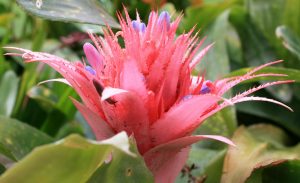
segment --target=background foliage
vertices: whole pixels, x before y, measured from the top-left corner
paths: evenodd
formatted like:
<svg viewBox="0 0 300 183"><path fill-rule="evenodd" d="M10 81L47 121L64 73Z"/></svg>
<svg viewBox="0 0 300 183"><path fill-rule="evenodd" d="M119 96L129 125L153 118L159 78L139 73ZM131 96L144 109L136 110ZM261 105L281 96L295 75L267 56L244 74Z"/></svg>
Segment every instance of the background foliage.
<svg viewBox="0 0 300 183"><path fill-rule="evenodd" d="M101 27L105 22L117 30L116 11L123 12L122 3L127 9L133 19L137 9L145 23L151 9L170 11L173 17L184 14L179 33L189 30L196 25L196 31L200 30L200 37L206 36L206 44L216 42L194 73L205 72L208 78L212 80L228 76L244 73L251 67L275 60L284 59L283 64L263 70L290 75L286 78L295 80L294 84L269 88L257 93L257 95L274 98L287 104L294 109L293 113L273 104L257 102L244 103L224 110L207 120L195 133L204 134L217 134L232 137L238 148L229 148L218 142L204 141L193 146L190 157L177 182L259 182L294 182L299 179L300 163L300 151L298 143L300 138L300 59L300 0L189 0L185 1L173 0L168 1L146 0L142 1L132 0L121 1L115 0L89 0L85 2L78 0L65 1L49 0L20 0L14 1L0 0L0 143L0 182L18 182L16 174L24 176L33 172L35 176L26 177L27 182L33 182L41 177L51 182L54 175L62 179L66 174L70 176L67 180L76 180L83 182L95 182L104 176L107 182L115 182L114 177L122 177L129 182L152 182L152 178L135 149L134 144L127 136L117 137L113 143L95 145L83 137L93 140L94 136L84 120L70 101L69 96L79 98L70 87L59 83L36 84L47 79L58 77L58 74L42 63L24 65L19 58L4 56L4 46L14 46L52 53L73 61L79 60L83 57L82 44L88 40L87 30L101 34ZM252 86L265 82L268 78L260 78L240 85L231 92L232 95ZM119 166L107 165L103 162L110 152L116 152ZM45 158L51 155L52 163L48 170L48 176L38 170L45 165ZM88 175L84 180L79 180L76 176L84 173ZM95 158L99 161L97 165L86 163ZM73 173L64 172L69 166L75 169ZM117 144L122 143L127 144L128 148L122 148ZM89 151L75 147L92 147ZM66 137L66 138L51 145L51 143ZM84 159L74 160L78 156ZM65 159L63 164L58 163Z"/></svg>

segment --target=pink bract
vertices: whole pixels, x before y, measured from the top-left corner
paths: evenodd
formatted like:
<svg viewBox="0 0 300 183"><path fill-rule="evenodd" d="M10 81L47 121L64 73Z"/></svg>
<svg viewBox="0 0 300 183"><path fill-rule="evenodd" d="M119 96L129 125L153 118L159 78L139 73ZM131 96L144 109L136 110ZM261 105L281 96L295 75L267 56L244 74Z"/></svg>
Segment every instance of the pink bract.
<svg viewBox="0 0 300 183"><path fill-rule="evenodd" d="M42 62L48 64L61 74L65 78L56 80L68 84L75 89L82 99L82 103L72 99L75 105L88 122L96 136L97 140L102 140L122 131L126 131L128 135L133 135L135 139L140 153L154 176L157 183L164 183L173 182L183 166L188 156L190 145L204 139L215 139L234 146L231 141L224 137L211 135L192 135L193 131L202 124L204 120L225 107L241 102L254 100L272 102L283 106L291 110L288 106L274 100L260 97L248 96L252 93L260 89L273 85L294 82L289 80L272 82L262 85L239 94L232 98L224 99L222 95L239 83L246 80L264 76L285 76L280 74L267 73L263 74L255 74L261 69L267 66L281 62L279 61L269 63L256 68L242 76L222 79L213 82L206 80L202 77L195 77L191 75L192 71L212 45L208 46L201 51L199 49L203 42L198 40L197 35L192 36L193 30L177 36L176 31L180 22L181 16L171 22L169 14L165 11L160 14L151 11L147 25L141 22L137 14L137 20L131 20L125 10L126 15L125 19L118 15L122 30L114 34L110 28L104 31L104 37L98 37L94 35L90 35L95 47L91 43L86 43L83 48L89 65L84 62L70 62L58 57L49 54L17 48L11 48L22 52L22 54L10 53L12 55L21 55L25 62ZM121 38L124 42L123 48L117 40Z"/></svg>

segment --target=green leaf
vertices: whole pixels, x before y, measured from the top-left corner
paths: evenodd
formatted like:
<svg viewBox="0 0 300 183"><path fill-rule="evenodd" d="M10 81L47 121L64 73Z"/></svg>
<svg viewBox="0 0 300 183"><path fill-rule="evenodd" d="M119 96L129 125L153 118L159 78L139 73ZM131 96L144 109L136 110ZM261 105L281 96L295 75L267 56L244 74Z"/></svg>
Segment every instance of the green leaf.
<svg viewBox="0 0 300 183"><path fill-rule="evenodd" d="M278 164L280 165L267 166L267 167L256 170L255 171L247 181L247 183L258 183L258 182L254 180L259 180L264 183L283 183L281 182L288 183L294 183L299 181L300 179L300 173L299 175L300 167L300 161L293 160L295 161L288 161Z"/></svg>
<svg viewBox="0 0 300 183"><path fill-rule="evenodd" d="M235 33L228 21L229 11L226 11L219 16L218 16L215 22L206 30L205 31L205 35L207 35L207 39L205 43L213 43L214 39L219 41L215 42L213 46L207 53L203 58L203 59L196 69L203 72L202 68L205 68L206 76L209 80L214 80L225 75L230 72L229 63L229 58L227 50L227 40L228 42L227 36ZM222 65L222 68L217 66Z"/></svg>
<svg viewBox="0 0 300 183"><path fill-rule="evenodd" d="M250 176L254 170L263 168L267 166L271 166L276 165L289 160L291 161L295 160L299 160L300 156L299 149L300 151L300 144L296 146L292 147L287 147L288 144L286 140L286 135L279 129L275 127L268 125L255 125L248 128L240 127L235 133L232 139L237 147L230 147L226 155L223 170L222 183L232 182L241 183L245 182ZM272 142L277 139L276 143ZM274 139L271 142L270 139ZM255 181L259 182L258 180Z"/></svg>
<svg viewBox="0 0 300 183"><path fill-rule="evenodd" d="M257 72L257 74L266 73L273 73L284 74L288 76L281 77L283 76L277 77L279 76L273 77L261 77L246 81L245 83L250 82L262 81L279 80L295 80L295 82L300 82L300 70L290 68L276 67L270 67L272 66L264 68ZM239 70L234 71L227 75L229 77L235 76L239 76L245 74L250 71L253 67L251 68L243 68Z"/></svg>
<svg viewBox="0 0 300 183"><path fill-rule="evenodd" d="M27 107L23 110L22 111L21 115L20 115L24 121L29 121L30 126L31 125L39 128L44 132L52 136L55 136L59 129L66 121L66 117L64 113L58 108L56 106L57 96L54 95L52 91L42 86L35 86L30 89L27 94L28 98L27 99Z"/></svg>
<svg viewBox="0 0 300 183"><path fill-rule="evenodd" d="M274 0L270 1L262 0L246 0L246 4L247 12L249 12L251 19L255 24L254 26L258 28L263 34L267 38L267 42L272 45L272 46L276 52L277 57L289 61L285 63L286 66L295 68L300 69L300 62L287 51L284 48L281 41L275 36L275 31L278 26L284 25L290 28L296 35L300 36L300 23L299 25L300 13L299 8L300 4L300 0ZM265 42L261 41L261 45Z"/></svg>
<svg viewBox="0 0 300 183"><path fill-rule="evenodd" d="M110 183L120 182L129 183L149 182L150 183L154 182L152 175L148 170L146 167L144 162L142 156L140 156L136 146L133 138L129 138L131 152L134 152L137 157L133 158L133 157L124 156L122 151L117 151L113 152L113 159L112 163L104 164L100 167L97 170L89 180L88 183L97 183L101 182Z"/></svg>
<svg viewBox="0 0 300 183"><path fill-rule="evenodd" d="M27 68L23 74L21 78L20 85L20 87L18 91L18 94L15 106L13 111L13 115L11 116L15 117L18 116L20 112L22 107L25 107L21 105L24 101L25 95L26 97L26 92L35 84L38 76L36 72L35 73L35 68L36 64L32 64L31 66L27 67L25 68Z"/></svg>
<svg viewBox="0 0 300 183"><path fill-rule="evenodd" d="M249 114L263 118L267 119L272 120L272 122L284 127L286 129L290 132L291 132L298 137L300 137L300 124L298 119L300 118L300 113L296 112L292 112L280 106L271 103L263 102L247 102L239 104L236 107L238 112L243 112L241 113ZM299 111L300 109L300 102L294 98L291 102L286 105L291 106L294 111ZM267 93L262 93L264 94L260 94L260 96L266 96L266 94ZM270 96L267 96L268 97L270 98ZM256 122L258 121L253 121Z"/></svg>
<svg viewBox="0 0 300 183"><path fill-rule="evenodd" d="M14 107L17 95L19 80L19 79L13 71L7 71L3 76L0 83L0 99L1 103L0 108L0 115L10 116Z"/></svg>
<svg viewBox="0 0 300 183"><path fill-rule="evenodd" d="M293 32L287 27L285 26L279 26L278 28L277 26L276 33L277 37L281 39L283 43L284 46L291 52L297 56L300 61L300 38Z"/></svg>
<svg viewBox="0 0 300 183"><path fill-rule="evenodd" d="M300 2L297 0L274 0L270 1L260 0L246 0L246 5L247 9L255 23L269 38L270 42L275 36L274 32L276 28L280 25L286 25L296 32L296 33L300 34L300 27L299 23L300 13L299 8Z"/></svg>
<svg viewBox="0 0 300 183"><path fill-rule="evenodd" d="M236 29L238 33L241 40L242 44L243 55L248 66L257 66L272 61L277 60L277 53L272 44L267 38L263 31L257 26L252 18L250 13L246 11L245 7L238 7L238 6L234 8L233 7L230 16L230 21ZM278 99L286 102L291 100L292 95L292 91L289 86L283 85L285 86L275 86L271 88L267 88L265 89ZM271 31L275 33L275 30Z"/></svg>
<svg viewBox="0 0 300 183"><path fill-rule="evenodd" d="M17 3L27 11L37 16L47 19L59 21L67 21L85 23L95 24L100 25L104 25L108 24L112 27L119 28L119 24L109 15L98 0L85 0L87 1L77 0L62 1L60 0L17 0Z"/></svg>
<svg viewBox="0 0 300 183"><path fill-rule="evenodd" d="M270 1L260 0L245 0L246 9L249 14L251 19L257 28L262 31L269 41L275 41L274 38L275 37L274 32L280 21L281 22L282 20L283 12L283 8L285 5L285 1L287 0L274 0Z"/></svg>
<svg viewBox="0 0 300 183"><path fill-rule="evenodd" d="M34 128L31 127L26 124L11 118L0 116L0 153L1 153L10 158L14 160L19 160L32 151L32 149L40 145L46 144L52 142L52 138Z"/></svg>
<svg viewBox="0 0 300 183"><path fill-rule="evenodd" d="M250 17L248 13L244 8L240 6L235 6L237 7L232 8L230 14L229 19L232 24L235 28L241 40L243 53L246 62L251 66L257 66L270 61L276 60L276 56L274 51L271 46L268 42L263 34L255 25Z"/></svg>
<svg viewBox="0 0 300 183"><path fill-rule="evenodd" d="M153 182L152 176L146 167L141 157L129 151L130 146L128 138L125 132L121 132L121 133L109 139L99 142L85 139L77 135L72 135L53 144L50 144L43 146L37 148L25 158L3 174L0 178L0 183L28 183L37 182L50 183L57 182L68 183L95 182L94 180L98 180L97 182L114 182L114 180L122 180L116 182ZM112 158L110 162L104 162L106 161L112 154ZM101 180L97 179L101 174Z"/></svg>
<svg viewBox="0 0 300 183"><path fill-rule="evenodd" d="M214 22L215 19L227 9L236 4L240 2L240 0L226 0L228 1L223 1L219 3L211 3L199 6L189 6L185 11L185 16L181 26L183 31L192 29L196 24L196 29L205 29L210 23Z"/></svg>

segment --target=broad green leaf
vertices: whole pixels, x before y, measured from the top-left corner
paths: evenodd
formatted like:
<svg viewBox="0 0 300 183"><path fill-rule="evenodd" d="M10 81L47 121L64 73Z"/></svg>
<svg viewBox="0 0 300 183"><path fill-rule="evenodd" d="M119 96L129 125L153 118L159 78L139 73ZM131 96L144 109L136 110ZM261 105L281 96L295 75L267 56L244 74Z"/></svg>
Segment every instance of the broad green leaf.
<svg viewBox="0 0 300 183"><path fill-rule="evenodd" d="M260 29L268 39L270 41L275 41L274 38L275 37L274 32L280 21L281 23L282 19L283 13L283 8L285 5L285 1L287 0L274 0L270 1L260 0L245 0L246 9L255 25L253 25Z"/></svg>
<svg viewBox="0 0 300 183"><path fill-rule="evenodd" d="M267 167L256 170L254 172L251 176L247 181L247 183L259 183L258 180L262 183L294 183L299 181L300 179L300 173L299 175L300 167L300 161L299 161L293 160L295 161L288 161L278 164L280 165L267 166Z"/></svg>
<svg viewBox="0 0 300 183"><path fill-rule="evenodd" d="M101 26L97 25L89 24L78 23L74 23L74 27L75 26L82 32L88 32L98 34L103 34L103 30Z"/></svg>
<svg viewBox="0 0 300 183"><path fill-rule="evenodd" d="M279 39L278 40L275 34L276 30L278 26L284 25L290 28L296 35L300 36L300 23L299 25L300 13L299 9L300 5L300 0L274 0L270 1L262 0L246 0L246 8L249 13L252 20L257 28L262 31L262 32L267 39L267 42L272 45L272 46L276 51L278 58L283 59L288 61L284 64L287 66L299 69L300 67L300 62L287 51L286 50ZM263 44L263 42L260 43Z"/></svg>
<svg viewBox="0 0 300 183"><path fill-rule="evenodd" d="M53 144L38 147L21 161L3 174L0 178L0 183L29 183L36 182L51 183L55 182L68 183L78 182L77 183L93 182L100 179L90 179L102 174L100 182L110 182L114 180L121 180L121 182L153 182L152 176L146 167L141 157L129 151L130 145L129 140L125 132L123 132L109 139L99 142L85 139L77 135L72 135ZM112 156L111 162L104 162Z"/></svg>
<svg viewBox="0 0 300 183"><path fill-rule="evenodd" d="M228 0L217 3L210 3L203 5L203 4L199 6L191 6L185 9L185 16L181 27L181 31L189 30L195 26L196 25L197 30L205 28L211 23L214 22L215 19L227 9L236 4L240 2L240 0Z"/></svg>
<svg viewBox="0 0 300 183"><path fill-rule="evenodd" d="M1 103L0 108L0 115L9 116L11 115L16 100L18 87L19 81L19 79L13 71L7 71L3 76L1 79L0 84L0 99Z"/></svg>
<svg viewBox="0 0 300 183"><path fill-rule="evenodd" d="M277 37L281 39L283 43L284 46L291 52L297 56L300 61L300 38L287 27L285 26L279 26L278 28L277 26L276 33Z"/></svg>
<svg viewBox="0 0 300 183"><path fill-rule="evenodd" d="M241 40L243 53L245 59L247 63L251 66L257 66L270 61L276 60L276 56L274 51L268 42L263 34L255 25L250 17L248 13L244 8L240 6L235 6L237 7L232 8L230 14L229 19L232 24L235 28Z"/></svg>
<svg viewBox="0 0 300 183"><path fill-rule="evenodd" d="M129 138L130 146L130 151L134 153L135 153L136 157L135 158L129 157L123 155L124 153L120 151L116 151L111 154L113 154L113 158L112 163L104 164L100 167L97 170L89 180L88 183L96 183L103 182L108 183L123 182L125 183L154 182L151 174L146 167L142 157L140 156L136 146L133 138Z"/></svg>
<svg viewBox="0 0 300 183"><path fill-rule="evenodd" d="M286 140L281 140L286 138L283 132L278 133L279 129L275 127L267 125L255 125L248 128L240 127L235 133L232 139L237 147L230 147L226 155L223 169L223 173L221 181L222 183L233 182L238 183L242 183L246 181L250 176L254 170L263 168L267 166L272 166L287 161L299 160L300 156L300 144L296 146L292 147L287 147ZM274 142L268 139L276 139L279 141L274 144ZM278 146L279 143L281 147Z"/></svg>
<svg viewBox="0 0 300 183"><path fill-rule="evenodd" d="M297 0L274 0L270 1L260 0L246 0L246 6L247 10L250 14L251 17L257 26L270 38L270 42L275 36L274 32L277 26L282 25L286 25L299 34L300 34L300 27L299 23L300 13L299 8L300 2Z"/></svg>
<svg viewBox="0 0 300 183"><path fill-rule="evenodd" d="M19 160L32 151L32 149L40 145L46 144L52 142L52 138L34 128L14 119L9 118L1 116L0 117L0 153L1 153L10 158L14 160Z"/></svg>
<svg viewBox="0 0 300 183"><path fill-rule="evenodd" d="M97 0L85 0L87 1L77 0L62 1L56 0L17 0L17 3L27 11L37 16L47 19L59 21L70 21L75 22L95 24L100 25L104 25L108 24L112 27L119 28L119 24L108 14L101 4L101 2Z"/></svg>

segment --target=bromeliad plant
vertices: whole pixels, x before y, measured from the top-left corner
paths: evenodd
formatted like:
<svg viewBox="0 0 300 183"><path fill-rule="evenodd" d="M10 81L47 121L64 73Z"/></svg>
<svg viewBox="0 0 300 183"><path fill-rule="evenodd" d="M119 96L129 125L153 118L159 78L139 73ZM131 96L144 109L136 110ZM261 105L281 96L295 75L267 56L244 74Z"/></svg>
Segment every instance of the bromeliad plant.
<svg viewBox="0 0 300 183"><path fill-rule="evenodd" d="M222 109L233 104L246 101L264 101L276 103L291 110L288 106L274 100L260 97L248 96L254 92L269 86L294 82L290 80L270 82L251 89L228 99L221 97L230 89L241 82L258 77L275 76L284 76L284 75L271 73L255 74L261 69L267 66L281 62L281 61L272 62L253 69L245 75L217 80L213 82L205 79L204 76L192 76L191 72L209 49L210 45L199 51L204 40L199 41L193 30L181 35L175 35L181 19L180 15L172 23L169 15L166 11L161 13L151 12L147 25L141 21L137 14L137 20L131 20L125 10L126 18L118 15L121 26L121 31L114 33L109 27L104 32L104 37L98 37L94 35L90 35L95 47L91 43L86 43L83 48L89 65L85 62L70 62L50 54L10 47L10 49L21 51L23 53L8 53L12 55L22 56L26 63L35 62L44 62L60 73L64 78L54 80L63 82L73 87L82 99L82 103L72 99L74 104L84 117L93 130L97 140L106 139L124 130L128 135L133 135L136 141L138 149L155 178L155 182L160 183L173 182L187 160L190 145L203 139L213 139L234 145L230 140L222 136L208 135L192 135L193 131L202 124L204 120ZM124 46L119 45L119 39L124 40Z"/></svg>

